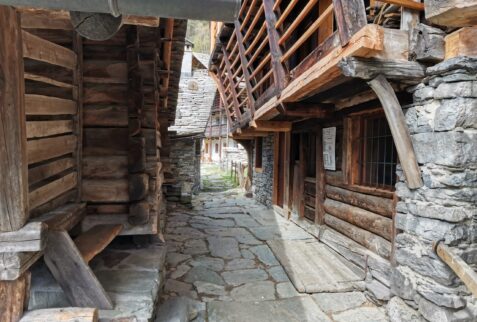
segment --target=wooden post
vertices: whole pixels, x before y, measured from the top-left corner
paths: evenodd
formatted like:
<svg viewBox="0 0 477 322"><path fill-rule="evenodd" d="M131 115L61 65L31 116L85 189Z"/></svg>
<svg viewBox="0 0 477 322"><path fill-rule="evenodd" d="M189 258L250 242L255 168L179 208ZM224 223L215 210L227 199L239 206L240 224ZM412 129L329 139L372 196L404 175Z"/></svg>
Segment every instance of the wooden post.
<svg viewBox="0 0 477 322"><path fill-rule="evenodd" d="M298 204L299 214L300 217L304 217L305 213L305 202L304 198L305 190L304 183L305 185L306 169L306 162L307 164L305 149L305 134L301 132L300 136L299 153L300 162L299 167L299 184L300 194L299 192L300 199ZM296 188L298 187L293 187Z"/></svg>
<svg viewBox="0 0 477 322"><path fill-rule="evenodd" d="M24 98L25 94L24 81L24 72L22 46L22 34L19 16L13 7L0 6L0 176L1 180L0 189L0 231L14 231L20 229L26 222L29 216L28 205L28 166L26 150L26 122Z"/></svg>
<svg viewBox="0 0 477 322"><path fill-rule="evenodd" d="M5 322L15 322L19 321L23 314L25 308L28 304L30 281L31 276L30 272L26 272L21 277L14 281L0 281L0 321Z"/></svg>
<svg viewBox="0 0 477 322"><path fill-rule="evenodd" d="M251 114L251 118L252 120L255 112L255 100L253 96L251 83L250 74L247 67L248 65L248 60L245 54L245 49L243 40L243 36L240 30L241 26L240 22L237 20L234 22L235 26L235 32L237 40L239 53L240 57L241 65L247 90L247 97L248 97Z"/></svg>
<svg viewBox="0 0 477 322"><path fill-rule="evenodd" d="M385 77L381 75L368 82L368 83L378 97L382 105L394 140L400 163L403 169L408 185L412 190L423 186L420 169L416 159L412 142L406 123L404 114L397 97L392 87Z"/></svg>
<svg viewBox="0 0 477 322"><path fill-rule="evenodd" d="M322 225L324 221L325 210L324 210L326 175L325 177L325 172L323 160L323 149L322 130L322 126L319 126L316 133L316 179L315 212L315 223Z"/></svg>
<svg viewBox="0 0 477 322"><path fill-rule="evenodd" d="M284 134L285 140L285 144L283 152L284 153L283 158L284 170L284 209L286 212L286 217L289 218L290 216L293 202L292 200L293 196L290 192L290 174L291 166L290 162L291 136L291 132L287 132Z"/></svg>
<svg viewBox="0 0 477 322"><path fill-rule="evenodd" d="M78 195L77 200L79 203L82 199L82 151L83 127L83 46L82 37L74 31L73 40L73 49L77 56L77 65L73 72L74 83L73 94L73 98L76 102L77 109L77 113L74 118L76 136L77 138L76 163Z"/></svg>
<svg viewBox="0 0 477 322"><path fill-rule="evenodd" d="M344 46L347 44L353 35L367 24L367 20L366 13L364 5L364 1L360 0L333 0L333 6L339 34L340 35L341 45Z"/></svg>
<svg viewBox="0 0 477 322"><path fill-rule="evenodd" d="M277 90L279 91L286 87L288 80L288 75L283 66L281 62L282 53L279 45L278 41L280 37L275 27L277 21L275 13L273 11L273 0L263 0L264 10L268 36L271 57L271 61L273 70L274 79Z"/></svg>

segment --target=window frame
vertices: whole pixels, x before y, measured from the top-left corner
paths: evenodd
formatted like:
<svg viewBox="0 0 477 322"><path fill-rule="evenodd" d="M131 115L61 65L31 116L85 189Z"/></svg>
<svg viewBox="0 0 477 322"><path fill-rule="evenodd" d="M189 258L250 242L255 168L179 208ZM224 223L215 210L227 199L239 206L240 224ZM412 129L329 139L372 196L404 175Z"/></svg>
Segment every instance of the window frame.
<svg viewBox="0 0 477 322"><path fill-rule="evenodd" d="M255 170L260 171L262 171L263 167L263 138L259 137L255 139L255 147L254 166Z"/></svg>

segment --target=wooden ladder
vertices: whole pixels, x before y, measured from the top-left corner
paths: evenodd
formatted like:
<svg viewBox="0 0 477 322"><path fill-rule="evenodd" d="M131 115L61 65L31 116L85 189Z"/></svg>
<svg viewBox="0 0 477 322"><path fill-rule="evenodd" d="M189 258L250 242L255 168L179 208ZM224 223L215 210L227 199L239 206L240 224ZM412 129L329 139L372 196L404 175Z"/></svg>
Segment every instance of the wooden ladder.
<svg viewBox="0 0 477 322"><path fill-rule="evenodd" d="M44 252L44 256L45 262L54 277L62 288L66 296L72 305L80 307L96 307L100 309L113 309L113 305L111 300L106 292L91 269L88 264L91 259L103 250L123 229L123 225L98 225L93 227L79 236L73 241L66 230L49 230L47 242Z"/></svg>

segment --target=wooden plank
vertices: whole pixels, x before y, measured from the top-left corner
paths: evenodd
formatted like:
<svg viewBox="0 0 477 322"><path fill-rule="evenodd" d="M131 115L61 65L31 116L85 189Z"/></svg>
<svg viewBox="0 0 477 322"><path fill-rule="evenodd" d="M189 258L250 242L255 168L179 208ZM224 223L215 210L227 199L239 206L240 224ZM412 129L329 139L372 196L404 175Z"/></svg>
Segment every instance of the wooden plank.
<svg viewBox="0 0 477 322"><path fill-rule="evenodd" d="M408 128L407 127L405 117L398 99L393 89L384 76L381 75L368 82L370 86L375 92L383 106L385 113L393 138L402 168L406 178L407 184L411 189L416 189L423 186L420 169L417 161Z"/></svg>
<svg viewBox="0 0 477 322"><path fill-rule="evenodd" d="M106 60L87 60L84 65L84 81L87 83L98 83L121 84L127 84L127 65L124 61Z"/></svg>
<svg viewBox="0 0 477 322"><path fill-rule="evenodd" d="M73 167L75 163L73 158L64 158L62 159L56 160L48 163L39 165L35 167L29 169L28 174L28 180L30 186L48 178L58 174L64 171Z"/></svg>
<svg viewBox="0 0 477 322"><path fill-rule="evenodd" d="M44 137L74 132L73 131L73 120L59 120L57 121L28 121L26 125L27 133L27 139Z"/></svg>
<svg viewBox="0 0 477 322"><path fill-rule="evenodd" d="M389 199L360 193L337 187L326 185L326 196L329 198L352 205L361 208L368 210L386 217L391 218L394 212L393 202Z"/></svg>
<svg viewBox="0 0 477 322"><path fill-rule="evenodd" d="M33 80L31 81L41 82L45 84L51 85L63 88L72 89L74 86L71 84L56 80L52 78L45 76L32 73L25 72L23 77L27 80Z"/></svg>
<svg viewBox="0 0 477 322"><path fill-rule="evenodd" d="M76 148L77 139L73 134L64 136L28 141L27 144L28 164L31 164L46 160L65 155L72 153Z"/></svg>
<svg viewBox="0 0 477 322"><path fill-rule="evenodd" d="M123 155L127 155L128 147L128 128L85 128L83 137L84 155L87 156Z"/></svg>
<svg viewBox="0 0 477 322"><path fill-rule="evenodd" d="M349 223L345 221L335 217L329 214L325 214L324 220L325 224L339 232L349 238L364 246L378 255L384 258L389 259L391 255L391 243L387 240L368 231L360 228Z"/></svg>
<svg viewBox="0 0 477 322"><path fill-rule="evenodd" d="M85 215L86 203L70 203L61 206L51 211L33 219L32 222L41 222L47 225L48 230L62 230L69 231L81 221Z"/></svg>
<svg viewBox="0 0 477 322"><path fill-rule="evenodd" d="M424 0L426 19L435 24L444 26L461 27L477 25L477 0L448 0L444 1L440 0Z"/></svg>
<svg viewBox="0 0 477 322"><path fill-rule="evenodd" d="M333 34L334 20L334 14L333 14L326 16L325 20L320 27L318 31L318 43L320 44L322 43L329 37ZM331 4L332 6L332 0L320 0L318 4L319 16L321 16L327 9Z"/></svg>
<svg viewBox="0 0 477 322"><path fill-rule="evenodd" d="M25 303L29 296L29 288L31 276L28 272L21 277L14 281L0 281L0 297L2 300L0 307L0 321L10 322L14 322L19 321L23 314L24 310Z"/></svg>
<svg viewBox="0 0 477 322"><path fill-rule="evenodd" d="M75 102L71 100L63 99L59 98L40 95L30 94L25 94L25 105L26 115L72 115L77 113L77 107Z"/></svg>
<svg viewBox="0 0 477 322"><path fill-rule="evenodd" d="M93 180L89 179L85 179L82 183L83 197L83 201L94 202L129 202L128 183L128 179Z"/></svg>
<svg viewBox="0 0 477 322"><path fill-rule="evenodd" d="M127 127L128 125L127 106L123 105L86 105L83 110L83 122L85 127Z"/></svg>
<svg viewBox="0 0 477 322"><path fill-rule="evenodd" d="M26 312L21 319L20 322L42 322L46 321L67 322L98 322L98 308L85 308L69 307L67 308L56 308L42 309L30 311Z"/></svg>
<svg viewBox="0 0 477 322"><path fill-rule="evenodd" d="M356 34L362 28L367 25L367 18L363 0L333 0L334 11L342 46L344 46L348 44L355 33Z"/></svg>
<svg viewBox="0 0 477 322"><path fill-rule="evenodd" d="M76 32L73 33L73 50L78 57L76 67L73 71L73 82L75 86L72 95L76 103L77 110L79 111L73 118L75 126L74 132L77 136L77 144L75 152L73 153L76 163L76 170L78 174L77 182L78 181L77 187L81 187L81 182L83 177L82 173L83 143L83 127L84 129L83 115L84 105L83 107L84 79L83 80L84 69L83 38ZM80 202L82 191L81 189L77 189L76 202Z"/></svg>
<svg viewBox="0 0 477 322"><path fill-rule="evenodd" d="M28 32L22 30L23 44L23 57L45 62L70 69L74 69L76 66L76 54L71 50L43 39Z"/></svg>
<svg viewBox="0 0 477 322"><path fill-rule="evenodd" d="M274 132L286 132L291 131L292 126L292 122L280 121L264 121L256 120L258 121L253 121L253 125L252 127L259 131Z"/></svg>
<svg viewBox="0 0 477 322"><path fill-rule="evenodd" d="M30 192L29 197L30 207L33 209L51 200L72 189L76 187L77 183L77 172L72 172L58 179L53 181Z"/></svg>
<svg viewBox="0 0 477 322"><path fill-rule="evenodd" d="M63 231L49 231L47 246L44 252L44 258L49 270L62 288L69 302L73 305L81 307L96 307L102 309L112 309L113 305L109 297L90 268L84 260L67 232Z"/></svg>
<svg viewBox="0 0 477 322"><path fill-rule="evenodd" d="M45 232L47 227L45 224L38 222L32 222L27 224L19 230L10 232L4 232L0 233L0 249L4 252L34 252L43 250L45 243Z"/></svg>
<svg viewBox="0 0 477 322"><path fill-rule="evenodd" d="M424 4L419 2L416 2L412 0L379 0L380 2L397 5L407 9L412 9L418 11L424 11Z"/></svg>
<svg viewBox="0 0 477 322"><path fill-rule="evenodd" d="M235 115L239 122L240 122L241 118L242 118L242 114L239 107L240 104L238 100L237 89L237 85L234 80L232 74L233 76L233 74L229 58L227 51L225 47L222 47L223 58L225 62L226 69L227 71L226 76L229 82L229 86L232 96L233 102L233 106L235 113Z"/></svg>
<svg viewBox="0 0 477 322"><path fill-rule="evenodd" d="M445 37L445 60L460 56L477 57L477 27L464 27L450 34Z"/></svg>
<svg viewBox="0 0 477 322"><path fill-rule="evenodd" d="M1 6L0 11L0 139L0 177L2 181L0 185L0 231L14 231L21 228L28 219L28 188L25 117L24 85L23 74L24 68L22 54L20 21L14 8Z"/></svg>
<svg viewBox="0 0 477 322"><path fill-rule="evenodd" d="M277 21L275 13L273 11L273 0L263 0L264 11L270 50L272 68L274 77L274 81L275 87L279 90L284 89L288 82L288 74L285 69L281 62L282 53L279 44L279 39L280 37L275 27Z"/></svg>
<svg viewBox="0 0 477 322"><path fill-rule="evenodd" d="M247 66L248 66L249 62L245 54L245 50L243 38L242 34L240 30L240 23L237 19L234 23L235 25L235 32L237 39L238 46L240 59L240 63L244 77L249 105L251 111L252 119L255 111L255 99L252 92L252 87L250 74Z"/></svg>
<svg viewBox="0 0 477 322"><path fill-rule="evenodd" d="M125 156L109 156L105 157L97 156L87 156L83 158L82 170L83 168L83 177L86 179L123 179L127 178L128 172L128 158Z"/></svg>
<svg viewBox="0 0 477 322"><path fill-rule="evenodd" d="M85 262L89 262L98 254L106 248L121 231L124 225L118 224L116 225L99 225L95 226L87 231L78 236L74 241Z"/></svg>
<svg viewBox="0 0 477 322"><path fill-rule="evenodd" d="M14 281L18 279L42 256L42 252L15 252L13 253L0 253L0 281Z"/></svg>
<svg viewBox="0 0 477 322"><path fill-rule="evenodd" d="M434 245L438 256L445 262L462 281L472 293L474 297L477 296L477 272L458 255L452 248L448 247L443 241L437 243L437 245Z"/></svg>

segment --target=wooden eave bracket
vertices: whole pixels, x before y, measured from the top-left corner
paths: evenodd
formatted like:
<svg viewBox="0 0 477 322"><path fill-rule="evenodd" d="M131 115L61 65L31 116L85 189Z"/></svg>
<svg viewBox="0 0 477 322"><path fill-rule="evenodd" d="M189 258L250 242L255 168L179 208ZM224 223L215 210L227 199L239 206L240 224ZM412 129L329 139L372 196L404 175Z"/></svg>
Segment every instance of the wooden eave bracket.
<svg viewBox="0 0 477 322"><path fill-rule="evenodd" d="M412 189L416 189L423 186L423 182L421 176L421 172L417 160L403 111L395 92L388 80L383 75L379 75L368 82L369 86L373 89L382 104L393 138L399 158L401 166L405 175L408 187Z"/></svg>

